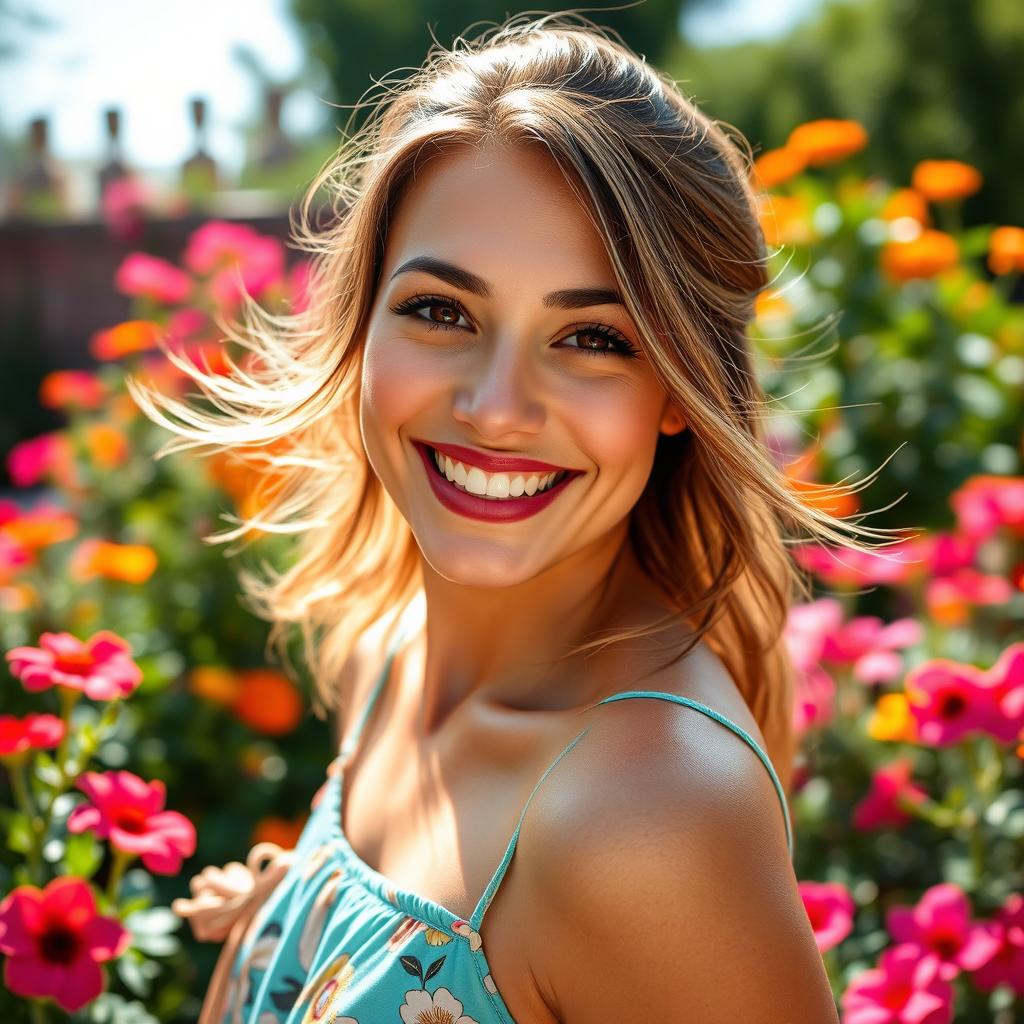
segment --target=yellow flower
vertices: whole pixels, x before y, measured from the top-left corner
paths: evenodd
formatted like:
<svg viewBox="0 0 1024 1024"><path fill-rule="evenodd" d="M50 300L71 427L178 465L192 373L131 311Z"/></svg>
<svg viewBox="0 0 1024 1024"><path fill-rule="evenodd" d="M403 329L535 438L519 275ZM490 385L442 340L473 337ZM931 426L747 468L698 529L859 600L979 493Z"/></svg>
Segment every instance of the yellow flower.
<svg viewBox="0 0 1024 1024"><path fill-rule="evenodd" d="M880 696L867 726L868 735L873 739L879 741L912 741L916 735L915 721L910 713L908 701L905 693L890 693Z"/></svg>

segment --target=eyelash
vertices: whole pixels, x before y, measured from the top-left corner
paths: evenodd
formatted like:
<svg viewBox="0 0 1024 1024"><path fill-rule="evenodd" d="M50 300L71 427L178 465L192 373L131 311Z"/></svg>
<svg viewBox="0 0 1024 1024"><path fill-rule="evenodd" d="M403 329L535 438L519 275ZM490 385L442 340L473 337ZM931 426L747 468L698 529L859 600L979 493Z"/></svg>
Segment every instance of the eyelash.
<svg viewBox="0 0 1024 1024"><path fill-rule="evenodd" d="M577 346L577 350L593 356L610 355L619 355L626 358L637 358L637 349L629 340L610 328L599 324L576 324L575 334L585 336L599 337L621 348L594 349ZM468 319L468 314L458 300L436 295L417 295L403 301L390 308L392 313L399 315L410 315L416 311L434 306L448 307L457 311ZM454 324L446 324L421 318L415 318L421 320L429 329L462 330L466 329Z"/></svg>

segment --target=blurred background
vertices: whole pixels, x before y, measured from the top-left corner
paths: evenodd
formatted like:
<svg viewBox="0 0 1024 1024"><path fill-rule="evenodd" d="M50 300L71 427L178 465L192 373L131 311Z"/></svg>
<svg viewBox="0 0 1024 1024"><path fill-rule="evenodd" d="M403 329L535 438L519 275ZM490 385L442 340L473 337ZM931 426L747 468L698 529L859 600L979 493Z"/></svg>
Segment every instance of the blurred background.
<svg viewBox="0 0 1024 1024"><path fill-rule="evenodd" d="M80 667L93 657L73 646L104 630L124 639L143 681L125 701L78 700L63 686L35 693L5 677L0 712L0 895L70 874L94 887L100 909L130 926L133 946L107 967L107 989L70 1019L127 1024L195 1021L218 947L195 941L169 907L203 866L241 859L261 839L291 847L307 819L335 751L295 636L286 665L267 649L267 625L241 600L237 572L289 563L288 537L260 535L226 549L202 539L257 511L276 484L273 472L226 456L153 458L169 435L140 415L124 386L125 370L181 395L190 383L158 350L156 338L217 373L245 356L219 329L240 308L237 282L272 312L303 308L306 258L290 244L289 213L338 144L355 104L373 84L418 67L432 43L536 7L463 0L0 0L0 643L8 651L64 632ZM772 258L772 286L759 297L749 339L772 408L766 438L791 487L809 504L909 533L892 561L793 547L813 586L813 599L795 608L786 638L799 676L793 724L801 739L792 797L800 889L846 1024L902 1011L916 990L888 957L900 942L941 959L944 975L923 983L941 1021L1011 1024L1024 1018L1024 486L1022 441L1024 381L1024 4L1013 0L650 0L623 10L584 11L672 76L706 113L744 133L757 160L754 182ZM91 831L70 834L68 816L83 801L75 780L86 766L165 784L167 805L194 823L199 842L178 869L127 862ZM0 986L0 1020L69 1020L54 1001L30 1001ZM1001 701L960 728L953 719L981 695ZM842 486L880 468L878 477L859 494ZM890 918L896 907L915 907L914 927ZM53 717L30 735L24 723L41 710ZM329 217L328 195L313 204Z"/></svg>
<svg viewBox="0 0 1024 1024"><path fill-rule="evenodd" d="M335 146L348 109L374 81L420 63L433 35L445 42L474 22L497 19L521 9L498 3L415 0L375 5L351 0L182 0L172 5L136 0L0 0L0 354L9 370L0 381L0 406L5 410L0 447L36 432L50 422L30 398L47 371L58 366L88 366L87 337L127 312L126 299L101 286L132 247L169 255L200 216L241 220L285 237L287 209ZM905 182L916 162L930 156L970 160L985 177L985 188L966 203L967 220L1017 223L1024 213L1017 180L1024 153L1024 8L1011 0L861 0L839 3L816 0L649 0L626 11L591 12L666 71L710 114L737 126L760 152L782 144L793 125L819 117L856 119L872 138L870 171ZM111 191L104 206L104 190L126 178L136 186Z"/></svg>

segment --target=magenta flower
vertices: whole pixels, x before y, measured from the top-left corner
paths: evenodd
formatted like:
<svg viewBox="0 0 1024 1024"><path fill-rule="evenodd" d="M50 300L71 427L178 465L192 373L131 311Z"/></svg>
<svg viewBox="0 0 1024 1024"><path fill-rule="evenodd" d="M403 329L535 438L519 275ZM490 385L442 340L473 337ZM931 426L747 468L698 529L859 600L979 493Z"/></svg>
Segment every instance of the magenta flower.
<svg viewBox="0 0 1024 1024"><path fill-rule="evenodd" d="M983 672L973 666L942 659L934 659L914 667L907 676L904 684L910 711L915 720L918 738L925 744L936 747L948 746L958 742L970 733L984 731L996 714L994 690L987 682Z"/></svg>
<svg viewBox="0 0 1024 1024"><path fill-rule="evenodd" d="M913 816L899 805L899 798L904 797L915 804L927 799L927 792L910 782L912 767L910 758L906 757L892 761L873 772L871 788L866 796L855 806L852 819L853 827L860 831L901 827Z"/></svg>
<svg viewBox="0 0 1024 1024"><path fill-rule="evenodd" d="M924 631L920 623L910 618L899 619L887 624L875 616L861 616L852 619L824 638L822 657L839 665L851 665L854 677L865 684L889 681L899 676L902 670L902 659L895 651L921 643Z"/></svg>
<svg viewBox="0 0 1024 1024"><path fill-rule="evenodd" d="M11 447L6 456L6 464L12 483L17 487L30 487L41 481L60 460L64 439L62 431L53 431L17 443Z"/></svg>
<svg viewBox="0 0 1024 1024"><path fill-rule="evenodd" d="M53 998L67 1013L75 1012L98 996L105 988L105 976L99 964L121 955L130 946L131 934L116 918L98 915L92 890L81 878L62 876L53 880L42 890L30 885L17 886L0 902L0 951L7 956L4 966L4 981L10 991L29 998Z"/></svg>
<svg viewBox="0 0 1024 1024"><path fill-rule="evenodd" d="M130 772L121 770L102 773L86 772L76 780L76 786L83 791L91 802L74 808L68 818L67 829L75 834L91 829L100 839L108 839L114 847L124 852L140 856L146 868L156 874L174 875L180 870L182 860L196 852L196 831L194 825L181 813L163 810L166 789L161 781L146 782Z"/></svg>
<svg viewBox="0 0 1024 1024"><path fill-rule="evenodd" d="M823 727L833 720L835 711L835 697L836 689L834 680L820 667L815 666L798 672L796 680L796 691L793 712L793 728L798 736L802 736L810 729Z"/></svg>
<svg viewBox="0 0 1024 1024"><path fill-rule="evenodd" d="M991 691L993 716L986 726L986 730L997 739L1005 743L1014 743L1024 729L1024 643L1016 643L1005 649L996 663L985 674L985 682Z"/></svg>
<svg viewBox="0 0 1024 1024"><path fill-rule="evenodd" d="M185 301L192 289L192 278L183 271L166 260L141 252L132 252L122 262L115 273L115 287L125 295L145 297L162 304L175 305Z"/></svg>
<svg viewBox="0 0 1024 1024"><path fill-rule="evenodd" d="M126 641L112 632L104 630L97 633L84 643L69 633L43 633L40 637L40 647L17 647L6 653L13 674L21 680L26 690L36 692L58 685L83 692L88 697L95 700L107 700L129 695L141 684L142 672L130 656L130 647Z"/></svg>
<svg viewBox="0 0 1024 1024"><path fill-rule="evenodd" d="M854 678L866 683L888 681L899 675L902 669L902 660L896 651L919 643L923 635L923 627L913 619L899 619L887 625L874 615L857 617L844 624L842 607L836 599L824 598L805 604L793 606L787 618L785 637L789 654L798 668L805 670L824 660L840 666L852 666Z"/></svg>
<svg viewBox="0 0 1024 1024"><path fill-rule="evenodd" d="M854 902L848 890L840 883L834 882L822 883L810 881L801 881L798 886L819 950L823 953L837 945L851 933L853 926Z"/></svg>
<svg viewBox="0 0 1024 1024"><path fill-rule="evenodd" d="M910 943L921 947L926 956L934 961L942 980L951 981L963 970L974 970L990 960L998 950L1000 942L996 931L989 922L971 924L971 910L967 897L959 887L948 882L929 887L915 907L895 906L887 910L886 921L889 932L898 943Z"/></svg>
<svg viewBox="0 0 1024 1024"><path fill-rule="evenodd" d="M65 725L61 718L47 713L30 713L20 719L10 714L0 715L0 757L15 755L31 749L51 749L57 747L65 736Z"/></svg>
<svg viewBox="0 0 1024 1024"><path fill-rule="evenodd" d="M882 955L878 967L861 972L850 982L842 996L843 1024L949 1024L953 1021L954 993L951 984L939 977L936 962L926 957L918 946L909 943L888 948Z"/></svg>
<svg viewBox="0 0 1024 1024"><path fill-rule="evenodd" d="M963 567L946 576L937 577L928 581L925 593L928 606L932 607L955 603L982 606L1004 604L1012 595L1012 587L1008 580L1000 576L982 573L973 568Z"/></svg>
<svg viewBox="0 0 1024 1024"><path fill-rule="evenodd" d="M902 584L919 572L921 564L911 549L896 545L889 546L882 552L865 553L842 547L830 547L814 543L793 546L792 550L795 560L804 568L812 572L826 582L840 586L857 587L876 583L890 585Z"/></svg>
<svg viewBox="0 0 1024 1024"><path fill-rule="evenodd" d="M1002 984L1009 985L1017 996L1024 996L1024 897L1019 893L1014 893L1009 896L992 921L999 944L993 956L971 973L971 981L982 991L989 992Z"/></svg>
<svg viewBox="0 0 1024 1024"><path fill-rule="evenodd" d="M211 291L218 302L227 307L232 307L239 301L242 287L250 296L257 297L270 286L281 281L284 275L284 249L276 238L261 235L248 226L224 221L210 221L198 228L189 239L183 258L184 265L194 273L210 277Z"/></svg>
<svg viewBox="0 0 1024 1024"><path fill-rule="evenodd" d="M1024 534L1024 477L1003 477L992 475L978 475L967 480L950 498L950 503L957 516L960 530L968 537L976 541L986 540L1005 525L1017 535Z"/></svg>

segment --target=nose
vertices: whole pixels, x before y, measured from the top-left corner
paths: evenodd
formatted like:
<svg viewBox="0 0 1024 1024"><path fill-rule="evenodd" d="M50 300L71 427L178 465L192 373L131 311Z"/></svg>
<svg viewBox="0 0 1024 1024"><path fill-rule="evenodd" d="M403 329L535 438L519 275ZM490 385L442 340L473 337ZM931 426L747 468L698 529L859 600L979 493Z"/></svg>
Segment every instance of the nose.
<svg viewBox="0 0 1024 1024"><path fill-rule="evenodd" d="M480 345L478 358L457 387L453 403L453 415L456 420L467 425L481 438L498 439L511 433L538 433L544 422L544 406L531 362L530 347L511 339Z"/></svg>

